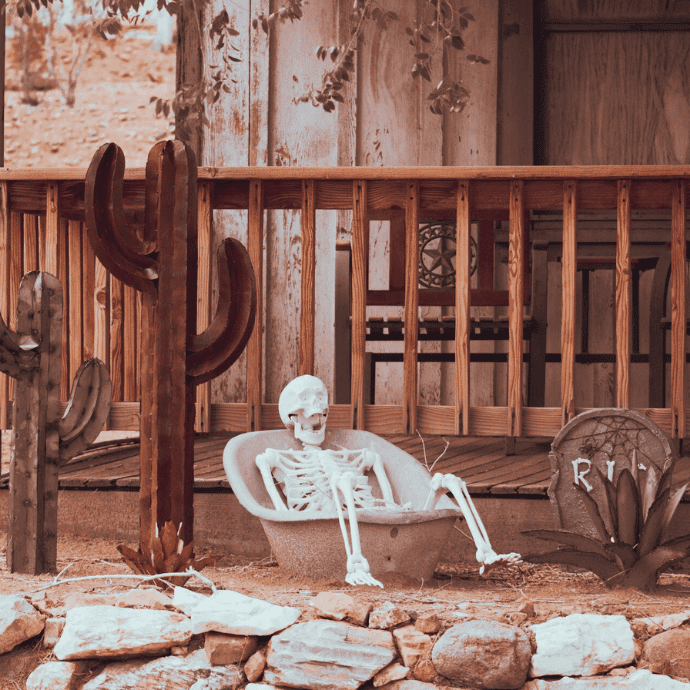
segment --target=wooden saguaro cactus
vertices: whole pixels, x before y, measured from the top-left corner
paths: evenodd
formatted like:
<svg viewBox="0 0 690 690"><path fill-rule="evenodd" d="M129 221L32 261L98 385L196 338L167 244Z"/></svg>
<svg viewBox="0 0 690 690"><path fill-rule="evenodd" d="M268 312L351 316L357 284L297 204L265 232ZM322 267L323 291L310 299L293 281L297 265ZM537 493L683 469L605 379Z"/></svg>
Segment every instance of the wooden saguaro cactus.
<svg viewBox="0 0 690 690"><path fill-rule="evenodd" d="M218 249L219 299L215 317L204 333L196 335L197 269L197 170L194 152L179 141L155 144L149 155L146 169L144 226L139 232L126 221L122 197L125 162L121 149L114 144L106 144L97 151L88 170L85 191L86 218L90 241L99 260L115 277L142 292L144 307L142 314L140 452L140 524L142 553L149 554L151 539L170 520L186 544L193 540L194 420L195 386L220 374L234 362L244 348L253 328L256 298L254 273L246 248L237 240L225 239Z"/></svg>
<svg viewBox="0 0 690 690"><path fill-rule="evenodd" d="M60 392L62 336L62 289L58 279L48 273L35 271L25 275L19 287L17 311L17 332L10 331L0 314L0 371L16 379L13 408L13 439L10 464L10 508L7 553L8 566L12 572L35 574L56 571L57 532L58 472L59 464L79 453L94 441L108 417L111 396L109 371L99 359L85 361L76 373L69 403L65 413L61 416Z"/></svg>

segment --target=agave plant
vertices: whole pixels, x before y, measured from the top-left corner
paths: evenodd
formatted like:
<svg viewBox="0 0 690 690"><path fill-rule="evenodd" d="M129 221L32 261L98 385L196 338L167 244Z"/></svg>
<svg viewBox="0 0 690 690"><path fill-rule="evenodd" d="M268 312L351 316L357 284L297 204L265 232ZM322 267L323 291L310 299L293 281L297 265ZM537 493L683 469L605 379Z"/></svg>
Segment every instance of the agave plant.
<svg viewBox="0 0 690 690"><path fill-rule="evenodd" d="M578 482L573 485L581 497L598 539L567 530L529 530L522 534L560 543L566 547L552 552L523 556L523 560L535 563L554 563L578 566L589 570L600 577L609 588L618 585L643 590L654 589L658 580L658 575L675 563L690 555L690 534L665 541L665 534L688 484L672 484L673 462L662 475L651 462L648 467L638 464L634 450L630 470L626 468L621 471L615 484L594 465L594 469L604 488L600 505ZM602 507L608 515L611 529L607 528L602 515Z"/></svg>
<svg viewBox="0 0 690 690"><path fill-rule="evenodd" d="M156 535L151 541L150 552L146 553L142 546L136 551L124 545L118 545L117 548L126 564L136 573L147 575L184 572L189 568L199 571L208 565L213 565L217 559L210 557L203 558L199 560L195 560L193 541L185 545L179 534L180 530L176 530L172 522L168 520L160 531L156 527ZM183 585L190 577L181 575L165 578L167 582L179 586ZM162 580L152 580L158 586L166 586Z"/></svg>

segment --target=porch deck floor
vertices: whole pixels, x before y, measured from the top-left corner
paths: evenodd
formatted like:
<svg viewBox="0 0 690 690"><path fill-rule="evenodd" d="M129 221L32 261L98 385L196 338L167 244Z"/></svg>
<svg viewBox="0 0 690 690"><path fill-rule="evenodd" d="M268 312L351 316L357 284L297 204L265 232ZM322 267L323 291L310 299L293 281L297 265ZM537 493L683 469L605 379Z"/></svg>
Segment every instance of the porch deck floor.
<svg viewBox="0 0 690 690"><path fill-rule="evenodd" d="M418 436L390 435L386 438L414 456L432 472L452 473L462 477L473 495L546 495L551 476L551 468L549 459L550 439L539 440L529 439L516 441L515 455L505 455L505 439L492 437L433 437L423 440ZM138 438L100 444L74 459L60 470L60 489L115 489L130 490L139 488L139 449ZM195 442L195 491L231 491L222 464L222 453L230 435L198 436ZM676 466L675 477L677 481L690 479L690 457L683 456ZM8 484L6 475L0 479L0 486ZM686 492L685 500L690 500L690 492Z"/></svg>

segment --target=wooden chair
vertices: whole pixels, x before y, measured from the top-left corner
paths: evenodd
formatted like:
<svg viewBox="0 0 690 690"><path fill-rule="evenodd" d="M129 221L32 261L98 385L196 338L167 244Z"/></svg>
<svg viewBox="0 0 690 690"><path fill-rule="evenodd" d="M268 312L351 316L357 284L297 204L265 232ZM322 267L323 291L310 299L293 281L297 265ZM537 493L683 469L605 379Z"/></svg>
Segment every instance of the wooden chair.
<svg viewBox="0 0 690 690"><path fill-rule="evenodd" d="M530 307L531 314L523 323L523 337L529 344L529 352L524 355L529 367L527 404L531 406L544 406L546 348L547 264L545 246L531 246L531 276L530 271L530 242L526 237L524 258L525 286L524 304ZM403 306L405 289L405 214L401 209L371 212L368 221L388 221L390 225L388 288L384 290L372 290L367 286L367 306ZM488 306L493 307L508 306L508 291L495 289L495 259L494 222L501 219L494 214L490 217L481 216L476 219L478 230L473 263L476 273L476 287L470 290L470 302L472 307ZM403 341L405 324L401 319L371 317L367 321L366 341ZM419 319L419 340L428 341L455 340L455 317L441 317L437 319ZM478 340L508 340L508 318L476 318L471 321L471 338ZM420 285L419 306L453 307L455 303L455 285L430 288L425 284ZM369 397L371 404L375 399L375 369L379 362L402 362L402 353L368 353L370 378ZM472 353L470 361L507 362L507 353ZM454 353L418 353L418 361L454 361ZM433 218L420 216L420 226L452 222L454 215L435 213ZM347 290L347 307L341 297L340 321L344 328L344 313L349 318L349 280L346 288L343 280L341 294ZM349 244L338 247L346 255L341 258L341 274L346 269L350 275ZM343 380L342 386L336 386L336 401L345 402L349 393ZM422 264L424 247L420 246L420 264ZM449 249L449 257L455 250ZM425 270L423 264L420 273Z"/></svg>

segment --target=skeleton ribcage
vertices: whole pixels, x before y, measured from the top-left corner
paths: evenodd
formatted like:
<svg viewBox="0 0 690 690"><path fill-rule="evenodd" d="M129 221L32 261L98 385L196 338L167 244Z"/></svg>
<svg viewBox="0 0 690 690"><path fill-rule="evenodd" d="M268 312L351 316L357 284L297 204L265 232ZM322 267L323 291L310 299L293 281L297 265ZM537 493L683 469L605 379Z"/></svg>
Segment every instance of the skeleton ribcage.
<svg viewBox="0 0 690 690"><path fill-rule="evenodd" d="M317 475L295 471L290 473L286 473L284 479L284 490L289 510L331 510L335 508L335 502L328 477L320 471ZM375 501L365 475L355 476L353 491L355 507L360 508L374 507ZM345 507L345 503L341 493L339 497L341 506Z"/></svg>

